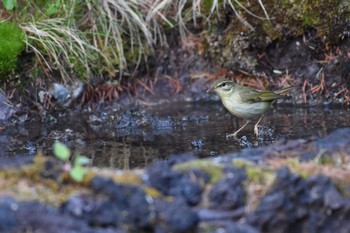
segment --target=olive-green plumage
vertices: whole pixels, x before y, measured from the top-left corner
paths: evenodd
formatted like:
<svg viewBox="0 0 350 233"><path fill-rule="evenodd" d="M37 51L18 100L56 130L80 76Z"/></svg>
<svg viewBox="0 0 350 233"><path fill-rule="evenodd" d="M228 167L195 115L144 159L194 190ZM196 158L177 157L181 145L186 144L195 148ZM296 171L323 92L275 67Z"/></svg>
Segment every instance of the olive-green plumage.
<svg viewBox="0 0 350 233"><path fill-rule="evenodd" d="M230 80L224 79L219 79L214 82L212 86L207 92L215 92L220 98L223 104L229 112L236 116L247 120L246 124L235 132L232 136L236 137L238 132L242 130L252 119L260 117L255 126L254 129L255 134L258 135L258 125L261 119L263 114L269 109L272 102L277 99L285 97L280 94L288 92L292 87L287 88L275 91L253 89L248 87L239 85Z"/></svg>

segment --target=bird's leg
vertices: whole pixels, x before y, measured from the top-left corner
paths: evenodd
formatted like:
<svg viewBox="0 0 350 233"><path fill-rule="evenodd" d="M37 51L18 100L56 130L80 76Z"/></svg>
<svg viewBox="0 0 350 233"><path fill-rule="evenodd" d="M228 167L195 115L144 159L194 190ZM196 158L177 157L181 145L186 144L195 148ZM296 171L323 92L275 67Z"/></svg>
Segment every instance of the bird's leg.
<svg viewBox="0 0 350 233"><path fill-rule="evenodd" d="M254 127L254 132L257 138L259 136L258 131L258 126L260 122L263 117L262 115L257 122Z"/></svg>
<svg viewBox="0 0 350 233"><path fill-rule="evenodd" d="M245 124L240 128L232 134L227 135L227 137L232 137L237 138L237 134L244 128L246 127L249 122L250 124L250 120L247 120Z"/></svg>

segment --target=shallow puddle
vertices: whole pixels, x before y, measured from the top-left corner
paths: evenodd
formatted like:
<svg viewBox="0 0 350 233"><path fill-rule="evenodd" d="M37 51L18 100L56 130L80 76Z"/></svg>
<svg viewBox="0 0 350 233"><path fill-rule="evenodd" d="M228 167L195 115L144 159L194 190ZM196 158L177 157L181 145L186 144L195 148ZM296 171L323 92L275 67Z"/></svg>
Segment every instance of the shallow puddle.
<svg viewBox="0 0 350 233"><path fill-rule="evenodd" d="M238 140L225 137L242 125L245 121L231 116L218 102L209 103L193 104L186 103L156 107L147 107L142 110L138 109L128 112L128 114L116 112L101 112L95 115L91 114L57 117L57 122L42 123L38 120L23 124L5 127L0 138L0 144L3 149L0 153L1 158L15 156L33 156L40 148L46 154L51 154L52 143L57 139L67 144L73 151L91 157L93 166L116 168L120 169L141 168L156 160L165 159L174 154L189 153L202 157L210 157L239 151L248 146L257 146L271 143L276 140L302 138L313 136L324 136L338 128L348 127L350 123L349 110L341 107L310 107L306 108L286 106L274 106L263 119L262 124L271 135L263 140L257 140L253 132L253 123L239 133L239 137L246 136L246 140Z"/></svg>

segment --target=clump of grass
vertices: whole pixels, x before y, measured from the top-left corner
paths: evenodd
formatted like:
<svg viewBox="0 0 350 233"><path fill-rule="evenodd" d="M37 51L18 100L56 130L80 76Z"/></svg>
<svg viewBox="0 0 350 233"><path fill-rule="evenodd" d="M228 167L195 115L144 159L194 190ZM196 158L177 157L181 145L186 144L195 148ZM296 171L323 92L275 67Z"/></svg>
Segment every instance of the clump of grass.
<svg viewBox="0 0 350 233"><path fill-rule="evenodd" d="M230 8L243 23L249 26L240 13L243 10L259 18L269 18L261 0L257 0L266 17L257 16L252 13L238 0L211 1L199 0L195 1L181 0L177 1L165 0L157 0L153 1L147 0L119 0L88 0L84 1L62 0L50 1L42 0L40 1L18 1L17 7L14 14L27 36L26 45L35 53L39 66L48 71L53 70L58 70L64 80L71 76L71 71L78 74L81 79L88 79L95 75L113 77L124 74L128 75L130 67L137 68L142 61L147 61L147 57L152 54L156 46L163 46L167 44L165 30L177 27L184 41L189 31L186 27L190 24L196 26L199 19L205 19L204 22L210 24L210 19L213 14L220 15L221 9L226 7Z"/></svg>
<svg viewBox="0 0 350 233"><path fill-rule="evenodd" d="M27 35L26 45L35 52L37 60L49 71L53 69L59 70L63 79L66 80L70 75L70 70L77 72L82 79L89 79L92 74L107 74L112 77L126 71L129 63L138 65L142 59L150 54L156 41L155 34L160 35L160 27L156 26L157 32L153 33L151 27L144 19L142 11L148 7L147 2L130 1L99 0L82 2L70 1L56 1L54 7L45 2L44 7L38 8L44 10L32 12L30 9L37 7L34 3L28 3L23 11L29 11L32 15L28 18L22 19L21 27Z"/></svg>
<svg viewBox="0 0 350 233"><path fill-rule="evenodd" d="M25 45L24 42L24 35L22 31L16 24L10 22L2 21L0 23L0 76L2 80L8 74L16 68L17 64L17 59L19 55L23 50Z"/></svg>
<svg viewBox="0 0 350 233"><path fill-rule="evenodd" d="M53 19L47 19L36 22L34 20L23 25L22 24L22 29L26 32L27 36L26 45L34 51L40 64L44 64L46 68L50 70L55 69L59 70L64 80L68 77L70 77L69 70L75 70L82 69L81 75L89 77L91 73L91 64L95 64L97 55L100 51L89 43L79 31L67 26L64 18L57 18Z"/></svg>
<svg viewBox="0 0 350 233"><path fill-rule="evenodd" d="M145 20L142 13L148 9L147 1L138 1L134 0L128 1L117 1L111 0L103 1L100 0L96 1L89 1L89 10L82 15L82 22L89 22L90 26L86 30L91 36L94 46L98 48L104 59L104 63L106 70L112 76L117 72L125 70L128 66L128 62L139 65L143 57L145 60L149 54L153 52L153 48L156 42L156 35L152 32L152 28ZM116 69L116 64L119 67Z"/></svg>
<svg viewBox="0 0 350 233"><path fill-rule="evenodd" d="M188 25L197 26L199 21L203 22L210 25L212 16L216 16L218 18L222 18L225 11L222 9L231 10L238 19L246 26L254 32L254 27L247 22L242 15L243 11L254 17L263 20L270 20L269 16L265 7L261 0L257 0L257 4L261 9L264 15L260 16L256 15L244 5L251 5L245 1L233 0L214 1L202 0L193 1L185 0L174 1L168 0L158 0L153 2L149 12L148 11L147 19L151 19L158 15L165 22L169 25L178 27L182 40L185 40L189 32ZM252 4L252 6L256 4Z"/></svg>

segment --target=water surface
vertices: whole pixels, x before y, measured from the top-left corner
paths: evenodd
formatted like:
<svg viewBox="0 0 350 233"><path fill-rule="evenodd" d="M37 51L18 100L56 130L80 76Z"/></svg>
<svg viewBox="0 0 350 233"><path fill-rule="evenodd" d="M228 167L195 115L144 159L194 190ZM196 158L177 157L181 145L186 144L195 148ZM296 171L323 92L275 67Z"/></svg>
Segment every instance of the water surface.
<svg viewBox="0 0 350 233"><path fill-rule="evenodd" d="M120 169L141 168L156 160L165 159L174 154L189 153L202 157L212 157L228 153L240 151L244 148L241 141L225 137L244 124L244 120L236 118L230 114L217 102L196 104L183 103L151 107L135 108L131 114L134 123L129 123L130 116L117 111L104 112L92 114L82 114L58 117L53 122L45 123L33 120L24 124L5 128L0 139L0 144L3 149L0 156L5 157L16 156L33 156L40 148L46 154L51 154L51 146L56 138L68 145L76 153L82 154L91 158L93 166L116 168ZM341 107L296 107L283 105L273 107L264 118L261 124L274 132L272 140L257 140L253 132L253 123L239 133L239 137L246 136L248 142L254 146L271 143L275 140L303 138L314 136L324 136L338 128L348 127L350 123L349 110Z"/></svg>

